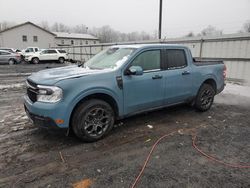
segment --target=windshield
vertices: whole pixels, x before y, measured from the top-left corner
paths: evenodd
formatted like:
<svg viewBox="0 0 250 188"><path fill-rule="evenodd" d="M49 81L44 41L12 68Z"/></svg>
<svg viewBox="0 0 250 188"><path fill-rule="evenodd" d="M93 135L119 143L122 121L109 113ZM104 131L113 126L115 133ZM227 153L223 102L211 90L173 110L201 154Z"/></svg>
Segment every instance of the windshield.
<svg viewBox="0 0 250 188"><path fill-rule="evenodd" d="M109 48L100 52L85 63L84 67L86 68L95 69L114 69L118 67L124 63L128 58L136 49L137 48L120 48L117 47L113 48Z"/></svg>

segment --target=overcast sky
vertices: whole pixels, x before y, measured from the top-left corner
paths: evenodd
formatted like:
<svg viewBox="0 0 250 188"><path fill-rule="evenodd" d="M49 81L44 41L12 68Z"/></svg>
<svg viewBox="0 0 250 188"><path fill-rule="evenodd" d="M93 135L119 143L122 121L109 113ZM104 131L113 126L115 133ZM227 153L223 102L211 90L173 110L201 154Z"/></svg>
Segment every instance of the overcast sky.
<svg viewBox="0 0 250 188"><path fill-rule="evenodd" d="M159 4L159 0L0 0L0 21L9 21L19 23L30 21L37 23L43 21L47 21L50 25L57 21L72 26L82 24L92 27L99 27L105 25L109 25L113 28L121 32L144 31L153 34L158 28ZM250 20L250 0L163 0L163 37L176 37L184 35L191 31L198 33L205 27L209 25L215 26L219 29L222 29L224 33L233 33L239 31L246 20Z"/></svg>

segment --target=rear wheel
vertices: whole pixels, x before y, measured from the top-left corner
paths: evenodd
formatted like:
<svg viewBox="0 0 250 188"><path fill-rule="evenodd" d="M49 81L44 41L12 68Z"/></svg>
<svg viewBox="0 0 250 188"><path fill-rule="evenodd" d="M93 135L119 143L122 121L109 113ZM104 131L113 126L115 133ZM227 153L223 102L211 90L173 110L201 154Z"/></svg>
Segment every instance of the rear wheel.
<svg viewBox="0 0 250 188"><path fill-rule="evenodd" d="M38 64L39 63L39 59L37 58L33 58L32 61L33 64Z"/></svg>
<svg viewBox="0 0 250 188"><path fill-rule="evenodd" d="M16 63L15 62L13 59L9 59L8 63L10 64L8 65L12 65Z"/></svg>
<svg viewBox="0 0 250 188"><path fill-rule="evenodd" d="M79 105L75 111L72 118L72 127L73 131L77 137L84 141L89 142L93 142L98 140L102 138L113 128L115 116L114 118L114 112L112 108L109 104L104 101L95 99L91 99L91 100L86 101Z"/></svg>
<svg viewBox="0 0 250 188"><path fill-rule="evenodd" d="M66 60L62 57L61 56L58 60L59 63L63 64L65 61Z"/></svg>
<svg viewBox="0 0 250 188"><path fill-rule="evenodd" d="M206 111L210 109L213 103L215 94L215 90L214 89L211 85L207 84L203 84L199 90L199 91L196 97L195 102L195 108L200 111Z"/></svg>

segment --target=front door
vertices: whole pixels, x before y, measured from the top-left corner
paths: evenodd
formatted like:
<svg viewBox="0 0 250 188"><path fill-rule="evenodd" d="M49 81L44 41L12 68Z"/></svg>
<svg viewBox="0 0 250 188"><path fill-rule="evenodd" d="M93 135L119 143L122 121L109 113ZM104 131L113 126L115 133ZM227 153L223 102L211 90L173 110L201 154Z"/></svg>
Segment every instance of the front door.
<svg viewBox="0 0 250 188"><path fill-rule="evenodd" d="M153 108L158 107L163 105L164 95L164 81L161 69L161 50L153 50L145 51L139 54L131 63L128 67L135 66L140 66L143 70L143 75L123 75L124 106L124 110L125 114L129 114L138 112Z"/></svg>
<svg viewBox="0 0 250 188"><path fill-rule="evenodd" d="M40 54L39 59L43 61L49 60L50 58L49 50L43 50Z"/></svg>

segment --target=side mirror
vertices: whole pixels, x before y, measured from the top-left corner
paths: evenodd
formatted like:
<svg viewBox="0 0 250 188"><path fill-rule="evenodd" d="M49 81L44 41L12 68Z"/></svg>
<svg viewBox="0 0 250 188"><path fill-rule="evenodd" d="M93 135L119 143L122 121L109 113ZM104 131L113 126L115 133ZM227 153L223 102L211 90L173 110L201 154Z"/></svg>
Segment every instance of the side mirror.
<svg viewBox="0 0 250 188"><path fill-rule="evenodd" d="M128 68L126 72L126 75L143 75L143 71L142 67L138 66L132 66Z"/></svg>

